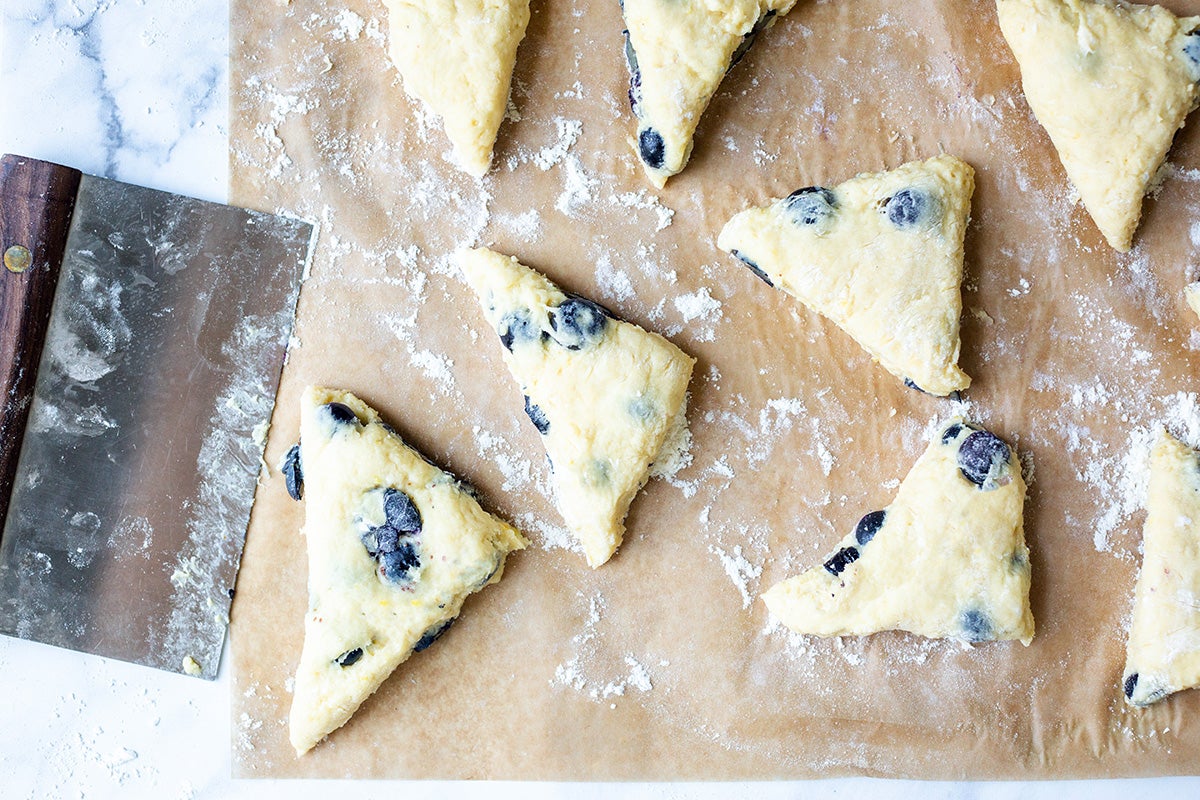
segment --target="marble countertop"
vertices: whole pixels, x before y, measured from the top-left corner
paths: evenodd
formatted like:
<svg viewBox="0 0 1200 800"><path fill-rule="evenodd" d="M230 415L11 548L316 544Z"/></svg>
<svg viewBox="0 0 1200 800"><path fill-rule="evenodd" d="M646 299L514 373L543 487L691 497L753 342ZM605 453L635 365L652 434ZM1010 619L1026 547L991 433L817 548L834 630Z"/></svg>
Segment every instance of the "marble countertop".
<svg viewBox="0 0 1200 800"><path fill-rule="evenodd" d="M228 180L228 8L226 0L5 0L0 14L0 150L73 165L87 172L216 201L226 200ZM613 785L402 783L231 781L230 679L226 665L213 683L0 636L0 797L173 798L380 796L402 793L408 798L455 796L598 797L614 793ZM967 784L858 779L726 785L620 784L621 796L651 798L752 796L766 800L799 796L971 798L1020 797L1104 799L1153 792L1159 797L1200 797L1200 778L1102 782Z"/></svg>

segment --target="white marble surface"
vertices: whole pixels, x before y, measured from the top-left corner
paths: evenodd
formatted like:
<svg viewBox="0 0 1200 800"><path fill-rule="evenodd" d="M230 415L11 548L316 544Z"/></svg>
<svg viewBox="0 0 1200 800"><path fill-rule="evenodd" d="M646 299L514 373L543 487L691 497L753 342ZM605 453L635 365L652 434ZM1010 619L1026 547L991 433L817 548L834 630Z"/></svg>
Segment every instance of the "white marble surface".
<svg viewBox="0 0 1200 800"><path fill-rule="evenodd" d="M616 794L635 798L748 797L764 800L805 796L896 798L995 798L1008 797L1113 799L1154 793L1156 797L1200 797L1200 779L1026 784L937 784L859 779L812 782L723 785L624 784L620 785L484 784L233 781L230 777L230 680L226 669L212 683L0 637L0 798L172 798L384 796L445 797L593 798ZM227 196L228 52L228 0L2 0L0 14L0 150L66 163L92 173L218 201Z"/></svg>

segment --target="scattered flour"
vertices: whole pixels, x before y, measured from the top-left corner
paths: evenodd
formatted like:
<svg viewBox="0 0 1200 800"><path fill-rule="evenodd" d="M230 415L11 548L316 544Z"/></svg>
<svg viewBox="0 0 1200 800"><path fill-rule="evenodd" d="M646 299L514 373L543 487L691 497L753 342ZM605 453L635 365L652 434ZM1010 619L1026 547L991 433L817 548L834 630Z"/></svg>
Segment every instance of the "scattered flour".
<svg viewBox="0 0 1200 800"><path fill-rule="evenodd" d="M749 581L755 581L761 576L762 568L750 563L743 554L743 547L739 544L734 546L731 553L715 545L709 545L709 552L717 556L730 579L741 594L744 609L750 609L753 599L748 587Z"/></svg>
<svg viewBox="0 0 1200 800"><path fill-rule="evenodd" d="M661 231L671 224L674 214L674 210L662 205L658 198L651 196L643 189L636 192L629 192L611 195L609 201L621 207L636 209L651 210L655 213L657 220L655 231Z"/></svg>
<svg viewBox="0 0 1200 800"><path fill-rule="evenodd" d="M543 172L558 164L562 163L582 132L582 123L578 120L569 120L561 117L554 120L558 137L557 141L543 148L533 155L530 160Z"/></svg>
<svg viewBox="0 0 1200 800"><path fill-rule="evenodd" d="M584 170L582 163L576 154L569 154L563 162L563 171L564 187L555 204L555 208L563 214L569 217L574 217L577 210L594 202L598 181Z"/></svg>

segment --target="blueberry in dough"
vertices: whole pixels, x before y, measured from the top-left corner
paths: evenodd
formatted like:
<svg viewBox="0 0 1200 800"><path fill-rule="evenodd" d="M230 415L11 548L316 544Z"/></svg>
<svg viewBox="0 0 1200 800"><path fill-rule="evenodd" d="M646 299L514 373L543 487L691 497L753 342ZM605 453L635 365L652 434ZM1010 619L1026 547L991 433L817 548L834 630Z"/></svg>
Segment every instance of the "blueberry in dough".
<svg viewBox="0 0 1200 800"><path fill-rule="evenodd" d="M987 614L977 609L970 609L962 613L960 620L963 631L968 641L975 642L986 641L993 638L993 626Z"/></svg>
<svg viewBox="0 0 1200 800"><path fill-rule="evenodd" d="M303 495L303 474L300 456L300 447L297 443L286 454L282 469L288 494L295 500L300 501Z"/></svg>
<svg viewBox="0 0 1200 800"><path fill-rule="evenodd" d="M420 567L420 558L414 543L410 541L404 541L399 543L395 550L385 553L381 553L379 557L379 567L381 575L386 579L395 583L400 583L409 580L411 572Z"/></svg>
<svg viewBox="0 0 1200 800"><path fill-rule="evenodd" d="M1008 446L1001 440L987 431L976 431L966 437L960 445L957 455L957 461L960 471L965 478L982 489L989 490L997 488L996 479L1009 462L1010 452Z"/></svg>
<svg viewBox="0 0 1200 800"><path fill-rule="evenodd" d="M815 225L832 216L837 206L835 195L829 189L822 187L805 187L794 192L784 199L784 205L793 221L798 225L809 226Z"/></svg>
<svg viewBox="0 0 1200 800"><path fill-rule="evenodd" d="M1200 28L1192 31L1187 35L1183 48L1185 56L1195 65L1200 67Z"/></svg>
<svg viewBox="0 0 1200 800"><path fill-rule="evenodd" d="M770 21L776 14L776 10L768 10L756 23L750 31L746 34L733 53L727 71L733 68L745 55L751 48L755 42L758 34L767 27Z"/></svg>
<svg viewBox="0 0 1200 800"><path fill-rule="evenodd" d="M737 258L741 261L759 278L769 286L774 287L773 283L769 276L753 261L737 250L733 249L730 254Z"/></svg>
<svg viewBox="0 0 1200 800"><path fill-rule="evenodd" d="M915 188L908 188L900 191L885 201L885 205L889 221L898 228L903 229L914 227L927 215L932 205L932 201L925 191Z"/></svg>
<svg viewBox="0 0 1200 800"><path fill-rule="evenodd" d="M913 389L924 394L929 394L913 381L909 378L905 377L903 381L904 386L908 388Z"/></svg>
<svg viewBox="0 0 1200 800"><path fill-rule="evenodd" d="M564 302L550 312L550 325L555 333L554 338L563 346L570 350L578 350L598 338L603 332L607 324L609 316L607 312L597 304L581 297L570 296Z"/></svg>
<svg viewBox="0 0 1200 800"><path fill-rule="evenodd" d="M641 94L641 72L638 65L637 57L631 42L628 30L624 30L623 34L625 42L625 54L630 75L630 84L628 94L631 109L636 117L640 117Z"/></svg>
<svg viewBox="0 0 1200 800"><path fill-rule="evenodd" d="M352 665L361 659L364 653L362 648L355 648L340 655L335 659L335 663L344 668Z"/></svg>
<svg viewBox="0 0 1200 800"><path fill-rule="evenodd" d="M336 402L327 403L323 408L325 412L335 423L342 424L357 424L359 421L357 416L347 405Z"/></svg>
<svg viewBox="0 0 1200 800"><path fill-rule="evenodd" d="M652 128L647 128L639 133L639 154L643 162L652 169L658 169L662 167L665 159L665 146L662 136Z"/></svg>
<svg viewBox="0 0 1200 800"><path fill-rule="evenodd" d="M831 574L835 576L839 575L848 565L858 560L860 553L855 547L845 547L836 552L833 556L824 563L824 568Z"/></svg>
<svg viewBox="0 0 1200 800"><path fill-rule="evenodd" d="M386 525L370 529L362 538L364 545L370 554L374 557L397 550L401 532L390 526Z"/></svg>
<svg viewBox="0 0 1200 800"><path fill-rule="evenodd" d="M880 510L871 512L863 516L857 524L855 530L855 538L857 543L861 546L865 545L871 541L882 526L886 517L886 510Z"/></svg>
<svg viewBox="0 0 1200 800"><path fill-rule="evenodd" d="M522 309L505 315L498 327L501 341L507 350L512 351L514 344L538 339L543 337L544 333L539 326L534 323L526 311Z"/></svg>
<svg viewBox="0 0 1200 800"><path fill-rule="evenodd" d="M426 631L424 633L414 647L414 652L421 652L430 646L448 630L457 618L453 617L435 625Z"/></svg>
<svg viewBox="0 0 1200 800"><path fill-rule="evenodd" d="M1138 673L1132 673L1124 680L1123 689L1124 693L1127 698L1131 698L1137 686L1139 677Z"/></svg>
<svg viewBox="0 0 1200 800"><path fill-rule="evenodd" d="M394 488L387 488L384 493L384 508L387 525L403 533L419 533L423 527L420 513L411 499L406 493Z"/></svg>
<svg viewBox="0 0 1200 800"><path fill-rule="evenodd" d="M542 409L531 401L527 394L524 399L525 407L525 412L540 433L544 435L548 433L550 426L550 422Z"/></svg>

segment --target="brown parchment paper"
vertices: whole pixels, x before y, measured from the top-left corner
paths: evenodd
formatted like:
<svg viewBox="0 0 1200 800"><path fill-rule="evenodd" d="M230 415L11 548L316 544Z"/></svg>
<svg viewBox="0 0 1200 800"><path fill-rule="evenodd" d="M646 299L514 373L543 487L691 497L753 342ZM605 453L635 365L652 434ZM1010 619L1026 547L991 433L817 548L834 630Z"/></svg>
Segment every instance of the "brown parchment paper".
<svg viewBox="0 0 1200 800"><path fill-rule="evenodd" d="M1118 691L1141 532L1140 463L1157 422L1196 440L1197 327L1180 294L1200 259L1200 122L1179 134L1161 192L1149 202L1131 255L1113 253L1074 199L1048 140L1029 112L990 1L801 0L728 76L700 124L691 165L655 195L632 155L619 11L615 0L535 1L492 171L479 183L452 167L441 126L405 95L386 57L386 14L378 1L232 2L232 201L319 220L321 233L281 388L231 620L236 775L528 779L718 779L874 775L948 779L1158 775L1200 772L1200 692L1186 692L1144 712L1126 710ZM1031 646L994 642L969 649L898 633L832 641L796 636L770 625L760 591L820 560L864 512L884 506L925 445L925 429L957 406L905 389L835 327L759 281L714 243L731 214L810 184L828 184L945 150L973 163L978 180L967 244L961 364L975 380L965 395L967 413L1018 445L1031 486L1026 511L1037 634ZM533 546L511 557L503 582L469 599L460 622L435 646L404 664L340 731L299 760L286 742L290 679L299 656L306 603L303 504L290 501L275 465L297 436L297 393L308 382L346 387L376 406L408 441L479 488L484 506L522 526ZM482 314L448 258L457 246L488 243L673 341L698 359L690 394L691 463L667 480L653 480L634 502L620 554L596 572L571 548L549 499L545 455ZM1200 13L1195 0L1169 0L1172 11Z"/></svg>

